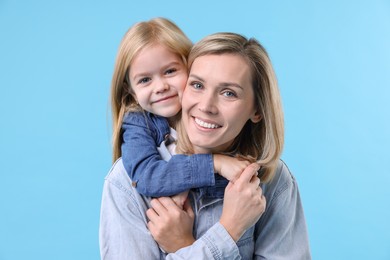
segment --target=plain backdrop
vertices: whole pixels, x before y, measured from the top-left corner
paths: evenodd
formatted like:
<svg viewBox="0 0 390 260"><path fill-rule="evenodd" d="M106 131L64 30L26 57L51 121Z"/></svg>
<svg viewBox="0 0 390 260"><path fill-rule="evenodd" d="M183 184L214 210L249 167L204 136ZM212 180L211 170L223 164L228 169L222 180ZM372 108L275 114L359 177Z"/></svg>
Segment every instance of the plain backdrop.
<svg viewBox="0 0 390 260"><path fill-rule="evenodd" d="M123 35L133 23L159 16L166 17L177 23L194 43L210 33L225 31L237 32L258 39L268 51L277 74L284 103L286 135L283 157L298 181L308 224L313 259L390 259L390 171L387 165L390 161L390 1L381 0L365 1L187 1L112 1L92 0L44 1L40 0L22 1L0 0L0 252L0 260L29 259L99 259L98 232L101 192L104 178L111 167L109 89L117 49Z"/></svg>

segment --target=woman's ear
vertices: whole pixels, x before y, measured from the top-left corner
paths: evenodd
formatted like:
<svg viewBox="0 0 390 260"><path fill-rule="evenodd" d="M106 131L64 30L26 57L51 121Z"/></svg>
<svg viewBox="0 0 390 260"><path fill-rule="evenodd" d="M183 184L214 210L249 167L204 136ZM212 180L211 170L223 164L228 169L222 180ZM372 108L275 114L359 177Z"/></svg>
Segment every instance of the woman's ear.
<svg viewBox="0 0 390 260"><path fill-rule="evenodd" d="M257 123L261 121L262 118L259 112L257 111L251 116L250 120L254 123Z"/></svg>

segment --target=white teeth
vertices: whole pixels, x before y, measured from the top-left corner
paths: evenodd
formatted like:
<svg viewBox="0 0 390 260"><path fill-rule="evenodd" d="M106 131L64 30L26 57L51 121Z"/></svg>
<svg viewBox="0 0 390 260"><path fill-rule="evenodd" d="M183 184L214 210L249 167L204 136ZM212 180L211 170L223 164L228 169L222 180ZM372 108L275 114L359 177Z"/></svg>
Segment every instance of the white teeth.
<svg viewBox="0 0 390 260"><path fill-rule="evenodd" d="M221 127L219 125L207 123L197 118L195 118L195 122L199 125L205 128L214 129Z"/></svg>

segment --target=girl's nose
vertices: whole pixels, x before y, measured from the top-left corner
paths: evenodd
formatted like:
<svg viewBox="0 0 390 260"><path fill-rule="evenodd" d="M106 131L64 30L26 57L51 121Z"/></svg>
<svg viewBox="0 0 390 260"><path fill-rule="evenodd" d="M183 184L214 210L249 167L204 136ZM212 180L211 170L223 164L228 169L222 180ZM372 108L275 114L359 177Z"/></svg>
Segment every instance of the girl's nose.
<svg viewBox="0 0 390 260"><path fill-rule="evenodd" d="M156 80L155 83L154 91L156 94L165 92L166 91L169 89L169 84L164 80Z"/></svg>

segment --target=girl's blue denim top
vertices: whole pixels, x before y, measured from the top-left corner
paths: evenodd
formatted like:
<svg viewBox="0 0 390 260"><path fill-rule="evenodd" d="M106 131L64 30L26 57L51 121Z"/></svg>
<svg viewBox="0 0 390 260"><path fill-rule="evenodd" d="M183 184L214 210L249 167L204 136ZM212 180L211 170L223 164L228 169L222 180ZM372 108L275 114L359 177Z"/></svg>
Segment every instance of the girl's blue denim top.
<svg viewBox="0 0 390 260"><path fill-rule="evenodd" d="M132 180L132 184L140 194L153 197L170 196L174 195L192 188L209 187L213 187L216 182L215 176L220 179L214 172L213 160L211 154L175 155L168 161L164 161L162 156L159 152L159 148L168 146L171 142L175 142L170 134L171 129L166 118L147 112L132 112L126 114L123 120L122 129L122 136L123 140L121 148L123 164L129 176Z"/></svg>

